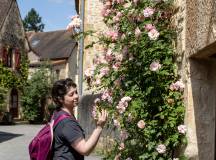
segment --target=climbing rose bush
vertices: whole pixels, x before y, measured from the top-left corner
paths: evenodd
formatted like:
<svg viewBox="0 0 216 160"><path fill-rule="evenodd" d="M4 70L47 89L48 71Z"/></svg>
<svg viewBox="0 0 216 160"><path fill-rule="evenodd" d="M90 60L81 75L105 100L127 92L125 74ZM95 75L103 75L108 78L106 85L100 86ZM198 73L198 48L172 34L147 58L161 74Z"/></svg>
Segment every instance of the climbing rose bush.
<svg viewBox="0 0 216 160"><path fill-rule="evenodd" d="M74 30L75 32L79 32L79 31L81 24L81 18L80 20L79 15L76 15L71 17L71 22L67 25L66 30L70 31Z"/></svg>
<svg viewBox="0 0 216 160"><path fill-rule="evenodd" d="M114 128L120 135L115 137L116 141L109 149L105 158L107 160L162 160L185 159L183 155L177 154L179 149L187 142L185 137L187 129L184 123L184 114L185 110L183 102L183 98L184 84L177 73L177 68L175 64L174 44L175 38L175 29L171 22L173 10L172 0L105 0L101 13L103 19L109 29L98 34L98 41L104 48L103 52L96 55L93 61L93 65L85 73L85 77L89 86L94 90L102 93L100 98L96 99L93 107L92 114L93 118L97 119L97 112L103 108L109 111L109 126Z"/></svg>

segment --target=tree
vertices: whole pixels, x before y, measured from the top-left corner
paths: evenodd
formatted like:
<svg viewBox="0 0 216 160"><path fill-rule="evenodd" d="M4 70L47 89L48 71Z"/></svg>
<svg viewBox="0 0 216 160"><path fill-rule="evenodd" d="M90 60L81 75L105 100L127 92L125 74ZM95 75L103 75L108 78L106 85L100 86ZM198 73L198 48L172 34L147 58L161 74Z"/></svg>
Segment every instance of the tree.
<svg viewBox="0 0 216 160"><path fill-rule="evenodd" d="M37 32L39 31L43 31L45 25L42 23L42 19L33 7L28 13L26 17L24 18L23 23L25 30L26 31L33 31Z"/></svg>
<svg viewBox="0 0 216 160"><path fill-rule="evenodd" d="M51 80L47 69L43 67L41 67L38 71L33 74L32 75L31 79L28 80L28 85L24 87L24 90L22 98L22 102L24 117L31 122L38 122L43 120L43 117L44 103L49 95L51 87Z"/></svg>

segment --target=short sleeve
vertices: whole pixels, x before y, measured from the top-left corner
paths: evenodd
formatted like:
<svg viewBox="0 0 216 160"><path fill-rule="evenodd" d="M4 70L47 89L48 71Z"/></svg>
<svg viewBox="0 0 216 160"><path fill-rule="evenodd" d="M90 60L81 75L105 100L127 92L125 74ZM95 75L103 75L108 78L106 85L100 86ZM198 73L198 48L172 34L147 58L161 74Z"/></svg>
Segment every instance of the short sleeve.
<svg viewBox="0 0 216 160"><path fill-rule="evenodd" d="M79 122L77 122L73 120L66 120L64 123L62 130L62 137L63 137L65 141L69 142L71 144L76 140L80 138L84 138L84 133L81 127L78 123Z"/></svg>

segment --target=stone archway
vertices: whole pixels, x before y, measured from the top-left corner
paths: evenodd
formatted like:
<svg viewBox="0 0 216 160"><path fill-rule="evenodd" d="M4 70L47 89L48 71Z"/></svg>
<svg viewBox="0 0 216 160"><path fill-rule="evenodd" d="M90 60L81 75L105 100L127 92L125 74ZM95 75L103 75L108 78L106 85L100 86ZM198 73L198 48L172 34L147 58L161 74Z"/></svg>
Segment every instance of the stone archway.
<svg viewBox="0 0 216 160"><path fill-rule="evenodd" d="M10 105L9 110L12 115L13 118L18 118L19 116L19 110L18 105L19 107L18 102L19 102L18 99L18 93L17 89L13 88L11 91L10 96Z"/></svg>

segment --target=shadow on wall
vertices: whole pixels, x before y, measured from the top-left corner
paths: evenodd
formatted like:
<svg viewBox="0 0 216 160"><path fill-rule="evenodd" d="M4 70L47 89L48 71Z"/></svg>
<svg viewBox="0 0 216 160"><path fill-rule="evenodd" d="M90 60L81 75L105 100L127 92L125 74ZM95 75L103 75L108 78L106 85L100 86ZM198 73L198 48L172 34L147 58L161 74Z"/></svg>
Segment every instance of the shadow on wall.
<svg viewBox="0 0 216 160"><path fill-rule="evenodd" d="M87 137L90 135L95 127L95 123L93 118L92 117L91 112L92 114L92 109L94 102L94 100L99 97L100 97L100 94L96 94L94 95L83 95L81 98L78 108L78 118L79 122L84 130L85 130L85 133Z"/></svg>
<svg viewBox="0 0 216 160"><path fill-rule="evenodd" d="M191 100L189 95L188 107L187 111L188 117L187 115L189 127L195 130L191 132L197 132L191 135L190 139L195 142L197 138L198 153L198 157L194 159L205 160L215 160L215 119L216 97L216 59L212 58L213 59L190 59L190 67L191 91L190 93L190 88L188 94L191 94ZM193 117L193 112L191 112L192 108L189 107L194 107L194 120ZM193 120L195 122L195 126L191 125ZM194 145L196 144L191 144Z"/></svg>
<svg viewBox="0 0 216 160"><path fill-rule="evenodd" d="M81 98L81 100L78 107L78 118L79 122L84 130L85 130L86 137L90 136L91 132L92 133L96 126L95 127L95 122L93 118L92 117L92 109L94 102L95 99L100 97L102 95L100 94L96 94L92 95L83 95ZM104 128L102 135L102 136L117 137L118 135L117 130L116 132L115 127L109 126L109 128Z"/></svg>

